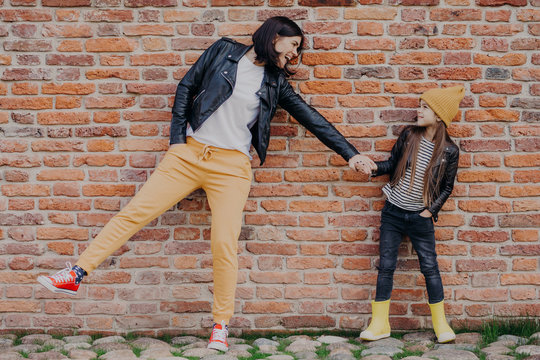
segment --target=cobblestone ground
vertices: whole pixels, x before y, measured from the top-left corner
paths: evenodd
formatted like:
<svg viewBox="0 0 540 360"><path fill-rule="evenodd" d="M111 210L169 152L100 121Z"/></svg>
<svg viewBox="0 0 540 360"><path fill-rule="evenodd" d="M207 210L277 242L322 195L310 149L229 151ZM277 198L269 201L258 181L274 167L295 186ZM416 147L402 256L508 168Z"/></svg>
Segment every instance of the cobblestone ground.
<svg viewBox="0 0 540 360"><path fill-rule="evenodd" d="M314 336L301 335L277 337L263 337L253 340L229 338L230 350L226 353L206 349L207 340L191 336L174 337L168 342L146 337L128 340L120 336L104 337L94 340L88 335L59 337L43 334L33 334L18 338L14 335L6 334L0 336L0 360L17 360L21 359L50 360L62 359L85 360L183 360L233 360L237 359L302 360L322 359L339 360L359 359L370 360L425 360L429 358L443 360L473 360L477 359L494 360L540 360L540 332L526 338L509 335L500 336L496 342L482 345L480 333L459 333L455 342L448 344L436 344L433 332L406 333L401 339L389 338L371 342L363 342L358 339L326 335Z"/></svg>

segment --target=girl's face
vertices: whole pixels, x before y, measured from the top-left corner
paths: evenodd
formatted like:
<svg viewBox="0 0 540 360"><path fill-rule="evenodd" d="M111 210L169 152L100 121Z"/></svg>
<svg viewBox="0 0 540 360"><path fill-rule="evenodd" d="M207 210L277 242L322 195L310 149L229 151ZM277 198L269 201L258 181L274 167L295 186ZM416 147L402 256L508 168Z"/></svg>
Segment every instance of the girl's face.
<svg viewBox="0 0 540 360"><path fill-rule="evenodd" d="M417 117L418 115L417 124L418 126L425 127L434 126L439 121L441 121L436 114L429 106L424 100L420 100L420 106L417 111Z"/></svg>
<svg viewBox="0 0 540 360"><path fill-rule="evenodd" d="M273 43L275 51L278 53L278 64L277 64L280 68L284 68L287 63L298 56L298 49L301 43L302 38L299 36L280 36L278 34Z"/></svg>

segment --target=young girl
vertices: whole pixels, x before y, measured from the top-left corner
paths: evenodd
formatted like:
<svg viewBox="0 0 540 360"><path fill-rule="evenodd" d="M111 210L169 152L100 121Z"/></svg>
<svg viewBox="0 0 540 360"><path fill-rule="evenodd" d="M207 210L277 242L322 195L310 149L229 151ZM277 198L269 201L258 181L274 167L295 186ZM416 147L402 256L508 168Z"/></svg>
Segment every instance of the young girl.
<svg viewBox="0 0 540 360"><path fill-rule="evenodd" d="M390 157L387 161L376 162L372 169L373 176L390 174L390 182L382 189L387 199L382 211L379 243L380 257L375 301L372 301L372 319L369 327L360 334L362 340L375 340L390 336L390 326L388 318L394 271L396 267L399 246L403 235L408 235L418 256L421 271L425 279L434 330L440 343L448 342L455 339L455 334L447 323L444 311L444 293L436 257L433 219L437 221L438 213L452 191L458 166L459 150L449 137L446 129L457 114L459 105L464 96L464 89L461 85L442 89L431 89L422 94L418 111L418 124L404 128L392 149Z"/></svg>
<svg viewBox="0 0 540 360"><path fill-rule="evenodd" d="M173 107L170 134L170 149L149 179L128 205L110 221L82 254L74 267L69 266L53 276L39 276L38 281L50 290L75 295L83 276L91 272L147 223L169 209L186 196L198 188L204 189L211 209L211 248L213 259L214 293L213 313L214 325L208 348L227 351L227 325L234 312L234 301L238 267L237 251L244 207L249 194L252 176L249 149L252 144L263 164L270 139L270 124L278 104L326 145L343 157L353 169L360 168L365 171L367 166L375 164L368 158L360 154L323 116L310 106L295 92L286 79L292 72L289 68L289 62L298 56L302 49L304 40L302 31L297 24L285 17L274 17L265 21L252 37L253 45L248 46L223 37L207 49L190 69L178 85Z"/></svg>

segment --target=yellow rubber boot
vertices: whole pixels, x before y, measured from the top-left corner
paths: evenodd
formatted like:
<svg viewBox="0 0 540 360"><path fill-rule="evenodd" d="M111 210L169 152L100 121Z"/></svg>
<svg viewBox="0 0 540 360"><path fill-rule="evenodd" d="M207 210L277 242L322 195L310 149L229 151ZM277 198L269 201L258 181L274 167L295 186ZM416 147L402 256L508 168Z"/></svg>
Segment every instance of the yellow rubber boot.
<svg viewBox="0 0 540 360"><path fill-rule="evenodd" d="M444 305L444 300L434 304L428 304L431 311L433 327L439 343L444 343L452 341L456 338L455 334L451 328L448 324L445 316Z"/></svg>
<svg viewBox="0 0 540 360"><path fill-rule="evenodd" d="M372 319L370 324L367 329L361 332L360 337L363 341L364 340L372 341L384 338L389 337L391 330L389 322L389 313L390 299L385 301L372 301Z"/></svg>

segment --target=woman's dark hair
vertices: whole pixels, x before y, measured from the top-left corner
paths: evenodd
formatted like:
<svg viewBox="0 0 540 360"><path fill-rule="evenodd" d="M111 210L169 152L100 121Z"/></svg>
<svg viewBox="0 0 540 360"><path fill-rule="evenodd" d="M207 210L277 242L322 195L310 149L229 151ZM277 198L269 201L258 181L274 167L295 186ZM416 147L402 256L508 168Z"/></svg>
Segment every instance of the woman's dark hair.
<svg viewBox="0 0 540 360"><path fill-rule="evenodd" d="M295 22L284 16L276 16L268 19L258 28L252 36L253 43L257 61L264 62L273 69L281 70L285 72L287 76L294 74L287 63L284 69L280 69L278 65L278 54L274 48L274 42L276 35L288 37L297 36L302 37L297 51L299 56L304 44L304 35L301 29Z"/></svg>

